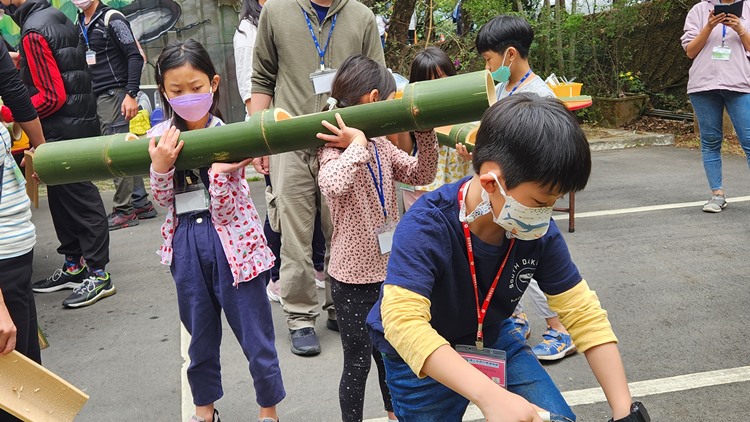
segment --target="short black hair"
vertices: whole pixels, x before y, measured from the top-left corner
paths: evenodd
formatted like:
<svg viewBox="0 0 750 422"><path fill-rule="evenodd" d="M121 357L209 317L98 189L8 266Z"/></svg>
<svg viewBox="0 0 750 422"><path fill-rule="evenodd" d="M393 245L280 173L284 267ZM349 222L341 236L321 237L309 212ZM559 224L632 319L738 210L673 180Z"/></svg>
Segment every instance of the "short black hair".
<svg viewBox="0 0 750 422"><path fill-rule="evenodd" d="M500 54L504 53L508 47L512 47L516 48L522 58L527 58L534 38L534 32L530 24L522 17L510 15L498 15L482 26L478 33L476 40L476 48L480 54L490 51Z"/></svg>
<svg viewBox="0 0 750 422"><path fill-rule="evenodd" d="M438 69L443 73L445 77L455 76L457 73L454 65L449 56L440 48L433 46L428 46L417 54L411 64L409 80L410 83L421 81L432 80L441 77L438 71Z"/></svg>
<svg viewBox="0 0 750 422"><path fill-rule="evenodd" d="M525 182L534 182L561 194L578 191L585 188L591 172L591 155L589 145L585 135L573 114L556 98L544 98L532 93L516 93L499 101L486 111L482 118L473 152L473 166L478 175L481 165L486 162L498 163L507 188L512 189Z"/></svg>

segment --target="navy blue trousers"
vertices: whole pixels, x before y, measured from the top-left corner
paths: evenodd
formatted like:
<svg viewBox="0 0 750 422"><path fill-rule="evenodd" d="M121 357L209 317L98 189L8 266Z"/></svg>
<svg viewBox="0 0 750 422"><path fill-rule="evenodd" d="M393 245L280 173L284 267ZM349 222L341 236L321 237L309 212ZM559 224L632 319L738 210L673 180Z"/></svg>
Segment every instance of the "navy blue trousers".
<svg viewBox="0 0 750 422"><path fill-rule="evenodd" d="M271 407L280 402L285 395L275 344L275 338L270 304L266 296L265 287L269 272L265 272L252 280L233 287L233 277L221 244L208 211L180 217L173 239L173 257L171 270L176 286L180 319L187 330L192 336L188 351L191 362L187 371L187 375L195 406L204 406L213 403L223 396L220 369L220 347L222 334L221 313L223 308L227 320L249 362L249 369L252 376L258 405L262 407Z"/></svg>

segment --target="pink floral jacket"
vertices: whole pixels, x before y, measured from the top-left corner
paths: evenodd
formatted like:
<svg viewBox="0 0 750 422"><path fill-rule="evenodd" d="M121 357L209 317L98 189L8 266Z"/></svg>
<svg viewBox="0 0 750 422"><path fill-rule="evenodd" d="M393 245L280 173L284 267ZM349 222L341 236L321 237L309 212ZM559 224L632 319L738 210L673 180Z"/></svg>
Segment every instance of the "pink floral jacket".
<svg viewBox="0 0 750 422"><path fill-rule="evenodd" d="M273 267L275 257L267 245L262 223L251 199L248 185L245 179L245 169L240 169L231 173L214 173L209 169L210 214L234 277L234 286L241 282L249 281ZM151 169L150 174L151 189L156 202L168 210L166 220L160 229L164 242L157 252L160 256L162 264L171 265L173 252L172 245L174 231L178 224L178 219L174 214L174 167L167 174L160 174ZM168 121L151 128L148 136L160 136L172 123ZM212 117L209 127L224 124L219 118Z"/></svg>

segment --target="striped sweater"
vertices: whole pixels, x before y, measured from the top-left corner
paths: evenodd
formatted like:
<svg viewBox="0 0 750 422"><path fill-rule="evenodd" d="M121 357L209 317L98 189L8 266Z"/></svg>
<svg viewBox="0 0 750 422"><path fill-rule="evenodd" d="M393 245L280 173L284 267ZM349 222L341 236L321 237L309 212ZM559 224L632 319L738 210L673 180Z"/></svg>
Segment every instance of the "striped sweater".
<svg viewBox="0 0 750 422"><path fill-rule="evenodd" d="M32 250L36 242L35 227L31 221L30 201L25 192L25 181L21 175L20 171L16 171L16 164L10 151L12 142L9 133L4 126L0 124L0 136L2 143L0 150L0 163L2 163L2 185L0 185L0 260L16 257L27 253Z"/></svg>

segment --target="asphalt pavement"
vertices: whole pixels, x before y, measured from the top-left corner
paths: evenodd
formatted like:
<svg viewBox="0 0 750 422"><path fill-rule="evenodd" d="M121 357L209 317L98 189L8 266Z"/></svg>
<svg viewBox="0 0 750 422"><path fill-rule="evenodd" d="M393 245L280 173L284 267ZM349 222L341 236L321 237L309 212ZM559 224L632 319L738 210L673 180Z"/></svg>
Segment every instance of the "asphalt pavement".
<svg viewBox="0 0 750 422"><path fill-rule="evenodd" d="M709 192L698 151L664 146L593 152L593 173L588 187L577 195L576 233L568 233L564 218L559 223L580 271L599 296L617 333L629 380L655 387L636 397L646 404L654 421L743 421L747 419L750 378L743 376L750 362L747 345L750 310L750 197L731 203L721 214L706 214L693 202L707 200ZM172 278L155 253L162 240L158 231L164 216L163 209L156 219L141 221L140 226L111 232L111 271L117 294L85 309L67 310L60 306L69 291L36 295L38 316L51 346L43 352L44 365L91 396L77 421L185 421L192 406L180 372L184 364L181 333ZM283 422L340 421L337 393L343 357L338 333L326 329L324 317L316 323L323 350L318 357L305 358L291 355L285 319L277 303L273 305L276 341L288 396L278 408ZM245 358L227 326L221 348L225 396L216 404L224 422L254 421L258 410ZM62 263L45 198L41 198L40 208L33 213L39 239L35 251L34 278L47 277ZM576 392L598 386L582 354L545 366L563 392ZM750 172L744 157L724 157L724 179L729 199L750 196ZM583 398L574 408L580 421L605 421L610 418L607 403ZM365 401L365 419L384 418L373 366ZM251 182L251 193L260 214L264 215L263 182ZM544 322L530 310L533 343L540 340ZM640 211L631 208L675 204L667 209ZM102 192L107 208L114 192ZM697 374L678 383L674 377ZM720 370L730 381L711 372Z"/></svg>

